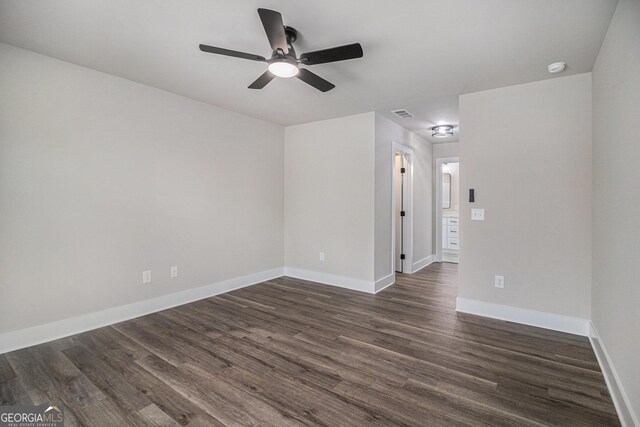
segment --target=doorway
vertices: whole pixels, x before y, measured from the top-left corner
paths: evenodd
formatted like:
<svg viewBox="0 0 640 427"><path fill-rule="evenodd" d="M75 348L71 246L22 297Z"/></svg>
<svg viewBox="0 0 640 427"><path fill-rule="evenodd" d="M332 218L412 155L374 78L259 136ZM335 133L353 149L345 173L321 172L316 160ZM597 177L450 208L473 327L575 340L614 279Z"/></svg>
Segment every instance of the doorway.
<svg viewBox="0 0 640 427"><path fill-rule="evenodd" d="M435 223L436 247L436 262L442 262L459 263L459 251L461 243L461 233L459 213L460 196L459 188L460 166L459 157L452 157L448 158L437 158L435 171L436 177L436 210Z"/></svg>
<svg viewBox="0 0 640 427"><path fill-rule="evenodd" d="M393 267L394 271L398 273L412 273L412 251L413 247L412 236L412 177L413 173L412 166L412 150L399 144L394 143L392 153L393 169L392 191L393 195L392 200L392 239Z"/></svg>

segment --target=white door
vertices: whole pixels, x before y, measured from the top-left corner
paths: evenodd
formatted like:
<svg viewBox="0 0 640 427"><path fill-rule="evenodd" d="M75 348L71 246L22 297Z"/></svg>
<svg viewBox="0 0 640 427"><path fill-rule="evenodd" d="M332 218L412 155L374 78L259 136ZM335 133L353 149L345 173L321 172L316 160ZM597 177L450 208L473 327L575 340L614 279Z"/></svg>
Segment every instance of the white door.
<svg viewBox="0 0 640 427"><path fill-rule="evenodd" d="M395 166L394 170L395 178L395 210L394 214L395 220L395 268L396 272L404 272L404 268L405 254L404 250L405 241L404 237L405 231L405 220L406 202L408 191L408 163L405 157L402 153L396 153L395 158Z"/></svg>

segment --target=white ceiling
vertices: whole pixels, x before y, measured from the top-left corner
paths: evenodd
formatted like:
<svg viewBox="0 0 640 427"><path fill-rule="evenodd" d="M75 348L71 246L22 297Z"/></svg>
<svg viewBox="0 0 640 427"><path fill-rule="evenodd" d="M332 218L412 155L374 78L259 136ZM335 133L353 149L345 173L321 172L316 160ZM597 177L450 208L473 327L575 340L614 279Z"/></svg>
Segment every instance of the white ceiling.
<svg viewBox="0 0 640 427"><path fill-rule="evenodd" d="M309 1L285 0L0 0L0 41L280 124L290 125L375 110L408 128L430 137L424 128L440 123L458 123L458 94L550 78L545 68L550 62L566 61L569 67L562 75L587 72L591 70L615 7L617 0L442 0L355 1L335 0ZM256 11L259 6L281 11L285 23L298 29L300 36L295 45L298 53L360 41L364 50L364 59L313 66L312 70L337 85L333 91L322 93L296 79L276 79L263 90L250 90L246 87L265 70L265 64L203 53L197 47L201 43L268 56L270 50ZM404 107L417 117L412 119L399 119L387 112Z"/></svg>

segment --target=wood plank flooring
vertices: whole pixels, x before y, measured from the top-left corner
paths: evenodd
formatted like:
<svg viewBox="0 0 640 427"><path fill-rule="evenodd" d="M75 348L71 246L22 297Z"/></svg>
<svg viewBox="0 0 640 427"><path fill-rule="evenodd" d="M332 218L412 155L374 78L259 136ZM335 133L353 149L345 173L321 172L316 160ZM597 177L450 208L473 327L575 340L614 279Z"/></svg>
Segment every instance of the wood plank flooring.
<svg viewBox="0 0 640 427"><path fill-rule="evenodd" d="M445 263L432 265L413 275L398 275L398 282L375 296L289 278L282 278L140 318L0 356L0 405L59 403L64 404L68 426L149 426L228 426L251 425L280 426L320 425L331 426L397 426L480 425L501 426L580 425L609 426L620 425L592 350L586 338L479 317L454 313L458 265Z"/></svg>

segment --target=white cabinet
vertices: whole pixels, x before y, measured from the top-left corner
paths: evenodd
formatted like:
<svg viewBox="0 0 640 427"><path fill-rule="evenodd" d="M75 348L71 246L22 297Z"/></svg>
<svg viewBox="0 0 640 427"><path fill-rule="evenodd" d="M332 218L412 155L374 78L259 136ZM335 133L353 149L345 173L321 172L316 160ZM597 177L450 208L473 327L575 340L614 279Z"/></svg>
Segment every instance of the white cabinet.
<svg viewBox="0 0 640 427"><path fill-rule="evenodd" d="M459 248L459 217L442 217L442 247L446 252L451 253L457 253Z"/></svg>
<svg viewBox="0 0 640 427"><path fill-rule="evenodd" d="M442 220L442 234L441 232L442 239L442 243L441 248L446 248L448 243L447 240L448 234L447 223L447 219L443 217Z"/></svg>

